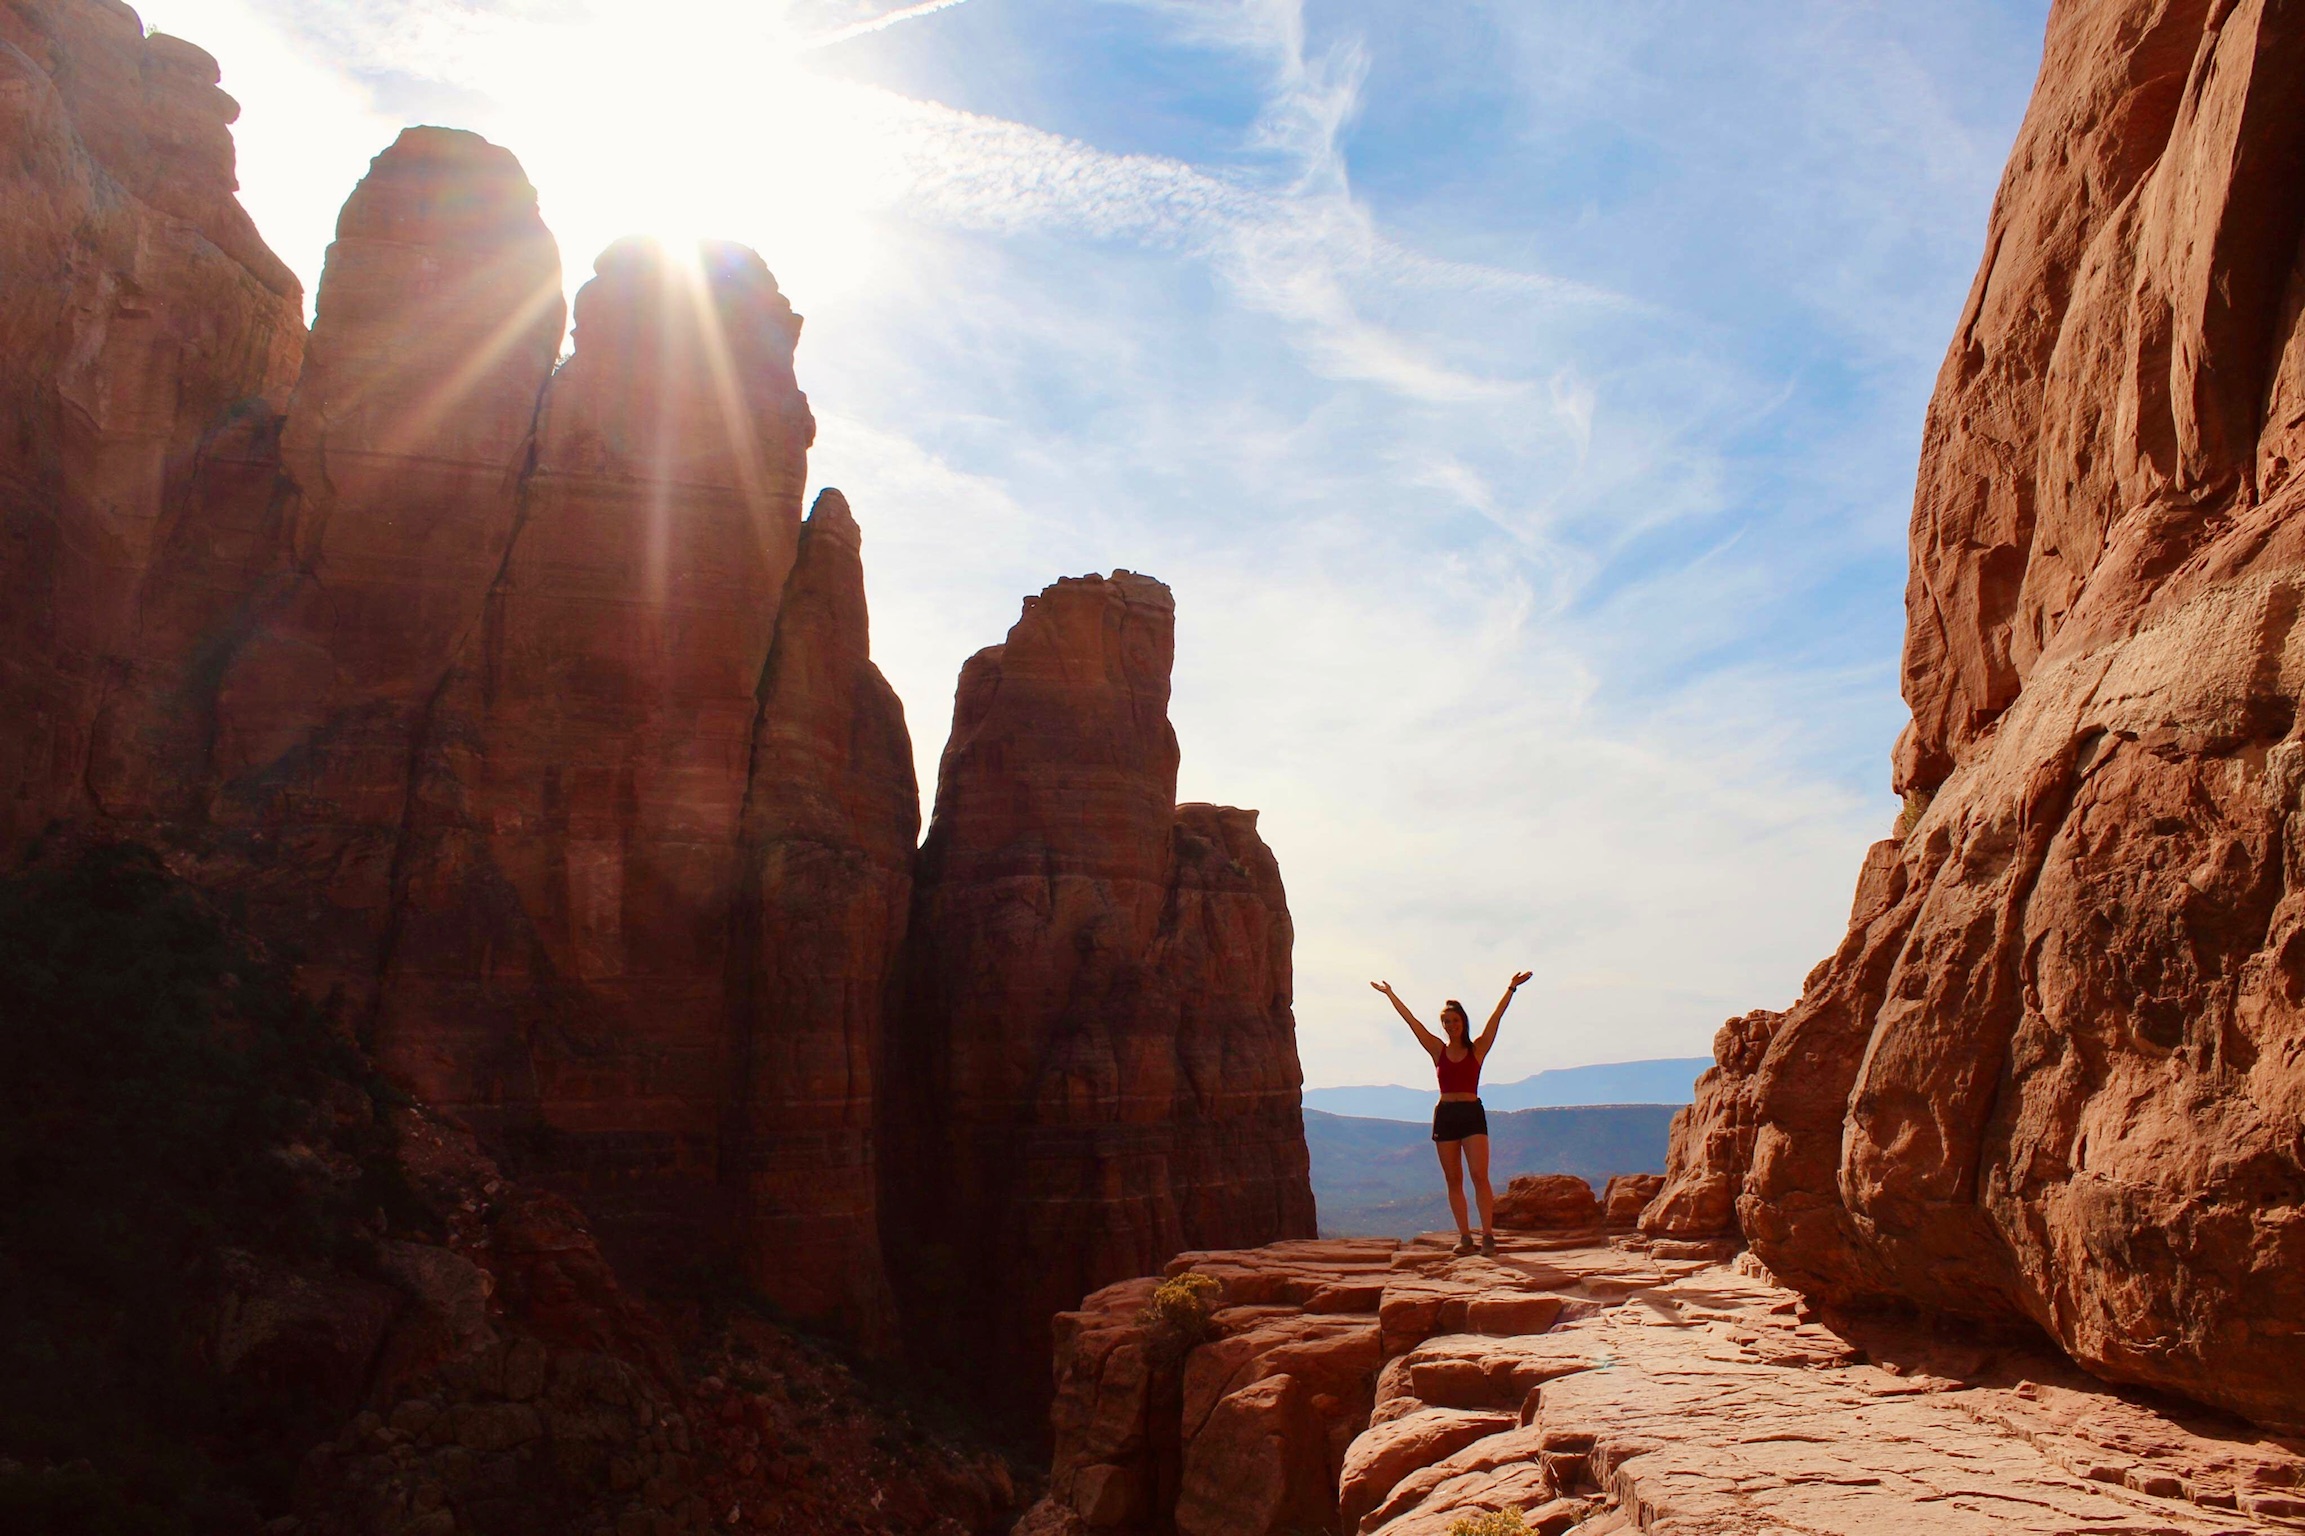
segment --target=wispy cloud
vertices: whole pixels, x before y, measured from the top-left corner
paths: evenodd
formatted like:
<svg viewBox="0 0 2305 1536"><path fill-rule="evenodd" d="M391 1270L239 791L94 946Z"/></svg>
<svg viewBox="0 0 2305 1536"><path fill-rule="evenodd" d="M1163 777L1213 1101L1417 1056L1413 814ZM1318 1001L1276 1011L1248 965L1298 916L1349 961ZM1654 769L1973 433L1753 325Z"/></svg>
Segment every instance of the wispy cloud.
<svg viewBox="0 0 2305 1536"><path fill-rule="evenodd" d="M814 50L875 33L904 22L935 14L964 4L967 0L923 0L923 2L891 10L867 19L806 37L799 46L807 50Z"/></svg>

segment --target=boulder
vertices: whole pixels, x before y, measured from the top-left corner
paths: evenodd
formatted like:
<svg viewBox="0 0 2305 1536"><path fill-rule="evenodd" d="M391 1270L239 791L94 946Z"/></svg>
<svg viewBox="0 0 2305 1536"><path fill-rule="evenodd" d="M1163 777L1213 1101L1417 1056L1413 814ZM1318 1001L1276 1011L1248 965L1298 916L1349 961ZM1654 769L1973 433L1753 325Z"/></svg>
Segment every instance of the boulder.
<svg viewBox="0 0 2305 1536"><path fill-rule="evenodd" d="M1664 1176L1656 1174L1618 1174L1610 1177L1601 1197L1604 1219L1610 1227L1631 1227L1637 1224L1642 1212L1663 1189Z"/></svg>
<svg viewBox="0 0 2305 1536"><path fill-rule="evenodd" d="M1404 1475L1443 1459L1467 1445L1517 1426L1517 1415L1442 1408L1421 1409L1371 1428L1354 1439L1345 1460L1339 1495L1339 1529L1357 1532L1364 1517L1380 1505Z"/></svg>
<svg viewBox="0 0 2305 1536"><path fill-rule="evenodd" d="M1603 1211L1588 1182L1572 1174L1517 1175L1497 1197L1493 1208L1496 1226L1521 1230L1595 1228L1602 1224Z"/></svg>

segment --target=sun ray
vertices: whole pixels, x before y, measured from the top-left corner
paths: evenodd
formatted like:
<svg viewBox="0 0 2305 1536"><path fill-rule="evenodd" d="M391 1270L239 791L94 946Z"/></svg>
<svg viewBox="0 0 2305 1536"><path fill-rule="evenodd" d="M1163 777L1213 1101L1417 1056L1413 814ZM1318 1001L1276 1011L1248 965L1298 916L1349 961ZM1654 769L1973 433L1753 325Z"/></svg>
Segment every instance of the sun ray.
<svg viewBox="0 0 2305 1536"><path fill-rule="evenodd" d="M379 453L408 454L419 448L455 408L461 405L486 375L500 363L511 348L555 307L566 302L558 272L550 281L536 287L434 387L427 391L420 405L377 443Z"/></svg>

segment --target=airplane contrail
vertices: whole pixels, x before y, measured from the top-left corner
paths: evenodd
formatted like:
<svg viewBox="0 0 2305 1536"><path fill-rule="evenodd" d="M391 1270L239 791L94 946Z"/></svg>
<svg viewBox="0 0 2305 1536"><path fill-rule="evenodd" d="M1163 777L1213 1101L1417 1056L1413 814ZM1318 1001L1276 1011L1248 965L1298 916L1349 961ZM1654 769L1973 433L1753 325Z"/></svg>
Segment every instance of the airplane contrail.
<svg viewBox="0 0 2305 1536"><path fill-rule="evenodd" d="M869 19L809 38L800 45L803 51L820 48L878 31L899 23L955 7L967 0L922 0L922 2L902 7Z"/></svg>

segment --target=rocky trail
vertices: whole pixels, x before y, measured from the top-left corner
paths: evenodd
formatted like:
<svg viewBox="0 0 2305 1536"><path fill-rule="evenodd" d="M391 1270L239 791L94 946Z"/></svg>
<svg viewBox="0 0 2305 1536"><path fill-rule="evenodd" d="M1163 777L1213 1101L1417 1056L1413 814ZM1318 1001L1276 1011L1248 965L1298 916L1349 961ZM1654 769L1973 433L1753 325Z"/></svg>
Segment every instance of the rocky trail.
<svg viewBox="0 0 2305 1536"><path fill-rule="evenodd" d="M1497 1260L1453 1257L1450 1239L1295 1241L1252 1250L1180 1255L1166 1274L1210 1277L1209 1338L1180 1351L1175 1328L1148 1311L1163 1280L1112 1285L1058 1321L1056 1460L1050 1496L1019 1525L1020 1536L1167 1531L1189 1536L1267 1536L1316 1528L1385 1536L1442 1536L1467 1515L1512 1510L1542 1536L1642 1530L1665 1536L1884 1532L2012 1536L2270 1531L2305 1528L2305 1449L2204 1409L2107 1387L2037 1343L1935 1338L1911 1323L1828 1321L1751 1259L1700 1244L1592 1232L1505 1235Z"/></svg>

